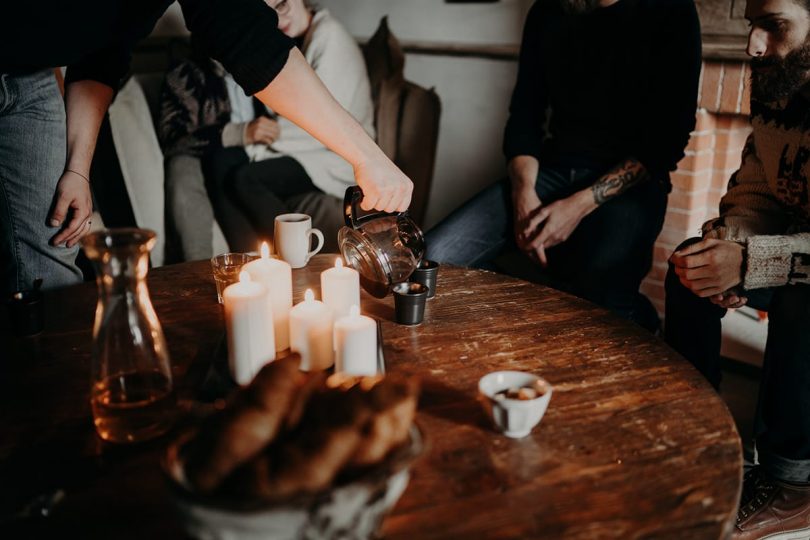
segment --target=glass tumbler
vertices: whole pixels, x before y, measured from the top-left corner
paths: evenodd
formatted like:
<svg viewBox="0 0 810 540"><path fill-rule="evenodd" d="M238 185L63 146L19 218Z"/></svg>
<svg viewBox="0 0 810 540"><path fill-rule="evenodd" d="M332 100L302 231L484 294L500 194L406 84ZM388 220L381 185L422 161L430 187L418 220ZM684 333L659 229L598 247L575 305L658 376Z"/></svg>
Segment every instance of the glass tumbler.
<svg viewBox="0 0 810 540"><path fill-rule="evenodd" d="M255 255L244 253L228 253L215 256L211 260L212 270L216 284L218 301L222 305L223 299L222 295L225 289L228 286L239 281L239 275L243 266L258 257Z"/></svg>

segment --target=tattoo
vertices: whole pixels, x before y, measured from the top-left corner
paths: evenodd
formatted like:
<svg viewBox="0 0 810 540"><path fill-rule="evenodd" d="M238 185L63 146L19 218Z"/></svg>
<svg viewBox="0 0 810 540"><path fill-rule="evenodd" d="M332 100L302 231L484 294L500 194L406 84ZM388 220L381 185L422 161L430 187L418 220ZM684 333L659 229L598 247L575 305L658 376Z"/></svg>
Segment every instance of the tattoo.
<svg viewBox="0 0 810 540"><path fill-rule="evenodd" d="M626 159L626 160L599 179L591 187L595 204L601 205L616 196L621 194L631 187L649 178L649 173L641 163L634 159Z"/></svg>

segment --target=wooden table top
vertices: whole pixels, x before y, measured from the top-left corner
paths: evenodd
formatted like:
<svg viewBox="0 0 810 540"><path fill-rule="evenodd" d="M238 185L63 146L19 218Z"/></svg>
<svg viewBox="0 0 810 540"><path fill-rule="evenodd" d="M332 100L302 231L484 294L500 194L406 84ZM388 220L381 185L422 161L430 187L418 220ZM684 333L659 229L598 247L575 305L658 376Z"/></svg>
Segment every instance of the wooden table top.
<svg viewBox="0 0 810 540"><path fill-rule="evenodd" d="M441 267L436 297L428 302L424 323L414 328L393 324L393 298L378 300L363 293L363 311L382 321L388 370L420 374L424 385L417 421L426 434L429 449L413 467L409 487L382 527L386 539L444 538L461 539L504 538L723 538L731 528L741 486L742 461L739 437L726 406L696 370L658 339L594 305L556 291L485 271ZM46 331L29 339L10 338L6 323L0 331L0 514L7 516L10 510L38 495L60 489L66 494L47 519L13 521L0 517L2 530L27 536L58 531L61 537L102 538L182 538L158 464L166 438L129 448L105 444L94 433L89 403L91 330L96 300L95 284L83 284L47 294ZM182 400L199 384L223 337L224 326L207 260L155 269L149 273L150 292L170 348L176 387ZM543 376L555 387L545 418L529 437L516 441L495 433L476 399L478 379L491 370L525 370ZM294 301L300 301L307 286L319 290L319 272L333 264L335 255L319 255L304 269L294 271Z"/></svg>

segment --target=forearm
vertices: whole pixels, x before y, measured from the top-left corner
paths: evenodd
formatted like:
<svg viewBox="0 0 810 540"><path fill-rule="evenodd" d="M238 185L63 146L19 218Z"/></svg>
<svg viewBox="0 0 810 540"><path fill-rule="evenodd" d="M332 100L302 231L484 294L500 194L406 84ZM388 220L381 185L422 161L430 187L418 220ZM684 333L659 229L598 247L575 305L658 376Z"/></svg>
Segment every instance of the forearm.
<svg viewBox="0 0 810 540"><path fill-rule="evenodd" d="M112 100L113 90L107 85L91 80L83 80L70 83L66 86L67 149L67 157L66 168L77 172L88 177L99 129L104 116Z"/></svg>
<svg viewBox="0 0 810 540"><path fill-rule="evenodd" d="M596 180L593 185L573 195L581 200L588 213L610 200L622 194L632 187L648 180L650 176L646 168L637 160L633 158L628 158Z"/></svg>
<svg viewBox="0 0 810 540"><path fill-rule="evenodd" d="M513 193L518 193L535 189L536 180L539 173L539 161L536 157L528 155L519 155L509 160L507 167Z"/></svg>
<svg viewBox="0 0 810 540"><path fill-rule="evenodd" d="M364 130L333 97L308 64L298 49L292 49L286 64L279 74L266 88L254 95L274 111L298 125L330 149L356 167L374 158L382 157L382 152Z"/></svg>

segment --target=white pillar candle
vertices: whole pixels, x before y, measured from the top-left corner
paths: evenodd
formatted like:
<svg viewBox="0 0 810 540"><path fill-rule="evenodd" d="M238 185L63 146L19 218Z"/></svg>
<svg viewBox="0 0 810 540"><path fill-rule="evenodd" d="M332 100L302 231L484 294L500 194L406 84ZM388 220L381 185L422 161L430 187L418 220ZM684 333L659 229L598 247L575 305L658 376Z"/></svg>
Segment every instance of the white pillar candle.
<svg viewBox="0 0 810 540"><path fill-rule="evenodd" d="M252 282L248 273L244 271L240 274L240 281L227 287L223 293L223 298L228 349L228 359L230 372L235 381L242 386L248 384L263 365L274 359L276 350L274 339L272 310L267 288L260 283Z"/></svg>
<svg viewBox="0 0 810 540"><path fill-rule="evenodd" d="M252 280L263 284L267 289L270 296L272 307L276 351L282 351L290 347L289 334L289 312L292 307L292 272L289 264L281 260L270 258L268 245L265 241L261 246L261 257L246 264L242 269L249 273Z"/></svg>
<svg viewBox="0 0 810 540"><path fill-rule="evenodd" d="M350 309L350 314L337 320L334 325L334 331L336 350L336 362L335 371L355 375L375 375L377 371L377 327L374 319L360 315L359 306L353 305Z"/></svg>
<svg viewBox="0 0 810 540"><path fill-rule="evenodd" d="M321 272L321 287L323 303L330 307L333 311L335 319L349 315L351 306L360 304L360 290L359 273L352 268L344 267L342 259L338 258L334 267Z"/></svg>
<svg viewBox="0 0 810 540"><path fill-rule="evenodd" d="M336 320L349 315L351 306L360 304L360 292L359 273L352 268L344 267L342 258L338 257L333 268L329 268L321 273L321 289L323 302L333 310L334 319ZM336 351L336 342L334 345Z"/></svg>
<svg viewBox="0 0 810 540"><path fill-rule="evenodd" d="M331 309L322 302L315 300L312 290L307 288L304 301L294 306L290 312L290 349L294 352L298 352L301 356L301 370L305 371L326 370L334 364L333 338L333 317Z"/></svg>

